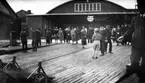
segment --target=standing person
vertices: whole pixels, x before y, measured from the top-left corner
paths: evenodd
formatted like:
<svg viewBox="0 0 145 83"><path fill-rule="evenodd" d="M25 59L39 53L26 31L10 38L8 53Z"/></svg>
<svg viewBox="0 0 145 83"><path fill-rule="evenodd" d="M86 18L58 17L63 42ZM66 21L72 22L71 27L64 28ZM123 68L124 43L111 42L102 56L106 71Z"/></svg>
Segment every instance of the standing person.
<svg viewBox="0 0 145 83"><path fill-rule="evenodd" d="M47 29L46 34L46 45L52 43L52 36L51 29Z"/></svg>
<svg viewBox="0 0 145 83"><path fill-rule="evenodd" d="M105 31L103 26L101 27L100 28L100 32L102 36L100 42L100 44L101 56L104 56L106 50L105 47L105 43L106 35L106 31Z"/></svg>
<svg viewBox="0 0 145 83"><path fill-rule="evenodd" d="M99 28L96 28L94 31L94 33L92 37L93 45L93 57L91 57L97 59L99 57L97 56L100 49L100 41L102 36L99 32ZM97 53L96 54L96 52L97 52Z"/></svg>
<svg viewBox="0 0 145 83"><path fill-rule="evenodd" d="M67 41L67 36L66 27L63 31L64 37L64 43L68 42Z"/></svg>
<svg viewBox="0 0 145 83"><path fill-rule="evenodd" d="M71 33L72 44L74 44L75 38L76 34L75 36L75 32L74 28L72 28Z"/></svg>
<svg viewBox="0 0 145 83"><path fill-rule="evenodd" d="M56 27L55 26L53 33L53 38L55 39L55 43L58 43L58 37L59 39L58 34L59 29Z"/></svg>
<svg viewBox="0 0 145 83"><path fill-rule="evenodd" d="M116 33L117 35L116 29L117 28L113 27L112 32L112 39L114 44L116 41Z"/></svg>
<svg viewBox="0 0 145 83"><path fill-rule="evenodd" d="M88 43L92 43L93 30L93 29L90 25L87 32L87 35Z"/></svg>
<svg viewBox="0 0 145 83"><path fill-rule="evenodd" d="M87 32L84 26L82 26L81 35L82 48L84 48L84 45L88 44L87 43L86 39L87 37Z"/></svg>
<svg viewBox="0 0 145 83"><path fill-rule="evenodd" d="M33 51L37 51L37 46L36 35L36 31L32 32L32 45Z"/></svg>
<svg viewBox="0 0 145 83"><path fill-rule="evenodd" d="M112 51L112 47L111 34L112 36L111 31L111 27L108 25L106 25L106 32L107 40L106 49L107 51L108 44L109 42L109 53L114 53Z"/></svg>
<svg viewBox="0 0 145 83"><path fill-rule="evenodd" d="M25 29L21 31L20 35L22 44L22 48L23 52L27 52L27 38L28 34L26 28Z"/></svg>
<svg viewBox="0 0 145 83"><path fill-rule="evenodd" d="M39 29L40 28L37 28L36 33L36 35L37 47L41 46L41 33Z"/></svg>
<svg viewBox="0 0 145 83"><path fill-rule="evenodd" d="M144 0L137 0L137 3L138 9L140 13L139 15L134 17L131 22L131 26L122 36L117 39L120 41L122 41L124 37L124 36L132 34L132 40L131 44L132 46L131 51L130 62L131 60L131 65L129 65L127 70L133 73L135 72L136 74L139 70L140 71L139 75L139 79L140 83L145 83L145 16L144 18L145 14L145 5L143 1ZM141 61L141 65L140 63Z"/></svg>
<svg viewBox="0 0 145 83"><path fill-rule="evenodd" d="M61 28L59 28L58 35L60 42L61 44L64 39L64 35L63 32Z"/></svg>
<svg viewBox="0 0 145 83"><path fill-rule="evenodd" d="M120 25L117 25L116 35L116 42L118 44L116 44L118 47L119 43L121 43L121 42L117 40L117 38L121 36L121 30Z"/></svg>
<svg viewBox="0 0 145 83"><path fill-rule="evenodd" d="M70 27L65 29L66 33L66 42L69 43L70 43L71 37Z"/></svg>
<svg viewBox="0 0 145 83"><path fill-rule="evenodd" d="M122 42L122 45L127 45L130 41L131 43L131 38L132 34L125 36ZM126 23L122 31L122 35L123 34L126 32L129 27Z"/></svg>
<svg viewBox="0 0 145 83"><path fill-rule="evenodd" d="M80 34L78 26L75 31L76 37L76 44L78 44L79 36L79 32Z"/></svg>

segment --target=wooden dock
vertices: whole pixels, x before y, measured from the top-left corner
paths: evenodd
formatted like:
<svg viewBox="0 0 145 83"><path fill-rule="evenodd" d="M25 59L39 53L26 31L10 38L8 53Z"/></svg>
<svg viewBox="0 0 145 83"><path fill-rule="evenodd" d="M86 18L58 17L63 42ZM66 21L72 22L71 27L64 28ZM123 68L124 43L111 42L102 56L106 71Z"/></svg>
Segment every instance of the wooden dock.
<svg viewBox="0 0 145 83"><path fill-rule="evenodd" d="M86 46L86 49L82 49L81 46L82 45L71 45L65 44L63 45L56 45L48 48L44 50L44 48L40 49L39 50L38 52L34 53L30 52L22 55L19 55L22 53L15 54L8 57L3 57L3 59L7 60L11 58L13 56L17 55L18 57L17 61L23 69L27 68L26 69L32 72L36 67L37 66L37 62L42 61L43 61L43 64L42 65L47 74L55 77L54 81L55 80L58 83L114 83L120 79L125 73L126 66L129 62L131 46L113 46L113 54L109 54L108 52L105 56L99 56L98 59L92 59L92 54L93 50L91 46ZM136 75L133 75L128 78L123 80L121 83L138 83L138 77L137 79Z"/></svg>

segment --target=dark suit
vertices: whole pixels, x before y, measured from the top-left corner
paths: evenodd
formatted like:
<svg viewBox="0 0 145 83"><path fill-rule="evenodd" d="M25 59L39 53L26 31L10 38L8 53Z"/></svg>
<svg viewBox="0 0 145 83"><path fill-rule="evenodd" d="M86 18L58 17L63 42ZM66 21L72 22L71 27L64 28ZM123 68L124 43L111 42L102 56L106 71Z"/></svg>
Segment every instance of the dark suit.
<svg viewBox="0 0 145 83"><path fill-rule="evenodd" d="M100 49L103 56L105 51L106 53L105 44L106 34L107 36L106 31L107 30L102 30L104 31L100 31L100 33L102 36L101 40L100 41Z"/></svg>
<svg viewBox="0 0 145 83"><path fill-rule="evenodd" d="M27 50L27 35L28 37L27 33L28 34L26 30L22 30L24 31L21 31L20 38L21 36L22 47L22 49L25 53Z"/></svg>
<svg viewBox="0 0 145 83"><path fill-rule="evenodd" d="M48 44L52 43L52 33L50 29L46 31L46 44Z"/></svg>
<svg viewBox="0 0 145 83"><path fill-rule="evenodd" d="M36 30L36 35L37 47L40 46L41 46L41 32L38 30Z"/></svg>
<svg viewBox="0 0 145 83"><path fill-rule="evenodd" d="M92 37L94 32L92 31L94 30L89 28L87 32L88 42L88 43L92 43Z"/></svg>
<svg viewBox="0 0 145 83"><path fill-rule="evenodd" d="M33 51L37 51L37 46L36 35L36 31L32 33L32 43Z"/></svg>
<svg viewBox="0 0 145 83"><path fill-rule="evenodd" d="M144 26L145 22L144 19L142 17L138 16L137 16L133 18L131 22L131 26L127 32L125 32L124 36L132 34L132 38L131 45L132 43L131 55L130 60L131 58L131 66L134 68L141 66L139 64L142 57L141 67L142 71L142 73L144 73L145 75L145 24Z"/></svg>
<svg viewBox="0 0 145 83"><path fill-rule="evenodd" d="M111 34L111 30L107 29L106 30L106 35L108 43L107 41L106 45L105 49L106 47L106 53L107 51L107 47L109 42L109 52L112 52L112 47Z"/></svg>

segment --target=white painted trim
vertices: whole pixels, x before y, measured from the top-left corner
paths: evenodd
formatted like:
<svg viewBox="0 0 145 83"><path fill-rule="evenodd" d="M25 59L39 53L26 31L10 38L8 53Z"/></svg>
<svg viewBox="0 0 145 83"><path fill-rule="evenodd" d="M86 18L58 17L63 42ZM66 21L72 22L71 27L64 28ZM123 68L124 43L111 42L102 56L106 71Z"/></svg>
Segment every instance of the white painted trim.
<svg viewBox="0 0 145 83"><path fill-rule="evenodd" d="M92 11L94 11L94 3L92 3Z"/></svg>
<svg viewBox="0 0 145 83"><path fill-rule="evenodd" d="M103 15L108 14L139 14L135 12L97 12L93 13L89 12L91 13L57 13L43 14L30 14L26 16L45 16L58 15L102 15L105 14Z"/></svg>

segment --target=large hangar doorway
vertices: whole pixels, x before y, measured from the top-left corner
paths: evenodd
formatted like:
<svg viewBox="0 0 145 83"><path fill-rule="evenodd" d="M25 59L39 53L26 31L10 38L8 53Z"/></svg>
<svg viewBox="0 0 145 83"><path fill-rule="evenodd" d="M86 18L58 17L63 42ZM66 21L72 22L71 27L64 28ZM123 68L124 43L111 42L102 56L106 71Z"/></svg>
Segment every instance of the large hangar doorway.
<svg viewBox="0 0 145 83"><path fill-rule="evenodd" d="M129 24L133 16L134 15L130 15L116 14L117 15L113 14L97 15L91 15L87 14L89 15L61 15L51 16L51 17L49 16L48 15L47 20L50 20L53 25L52 28L55 27L61 28L63 29L69 27L77 27L81 28L82 26L86 26L84 27L88 28L88 26L93 26L91 27L95 28L105 25L110 25L115 26L119 24L119 25L122 24L127 23ZM87 17L91 16L93 17L93 21L90 22L87 18L89 18Z"/></svg>

